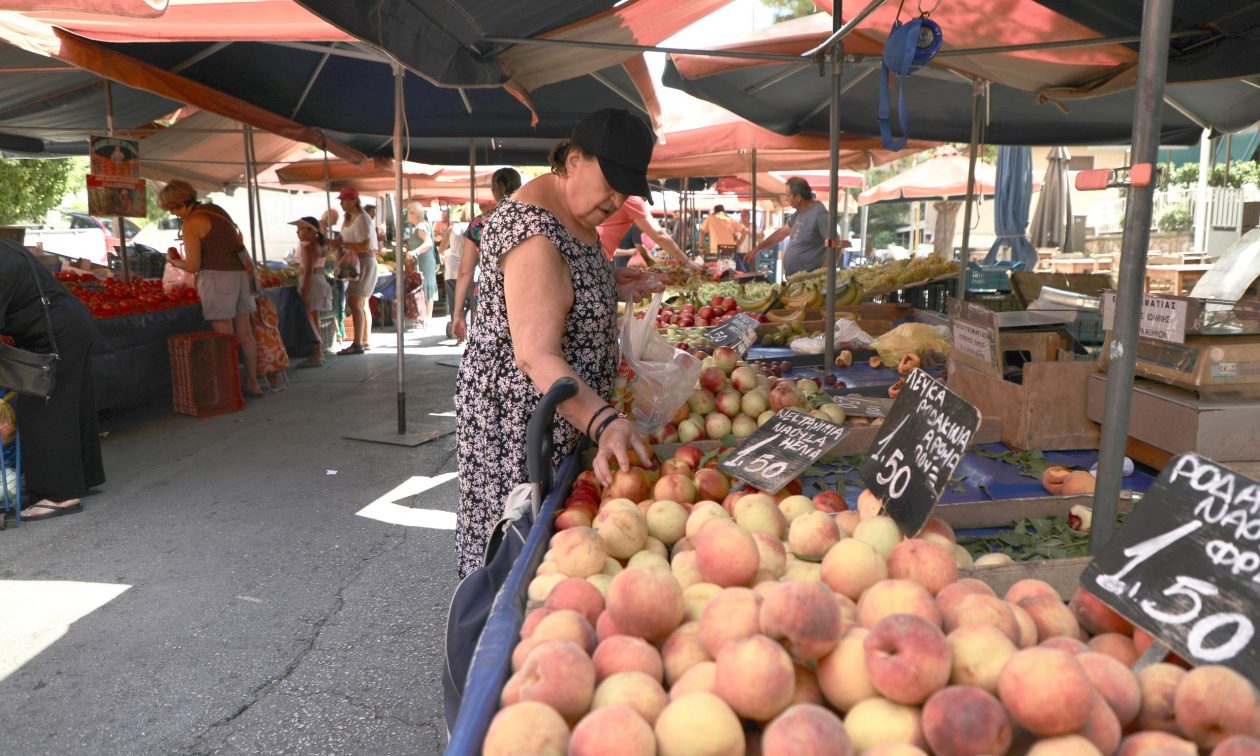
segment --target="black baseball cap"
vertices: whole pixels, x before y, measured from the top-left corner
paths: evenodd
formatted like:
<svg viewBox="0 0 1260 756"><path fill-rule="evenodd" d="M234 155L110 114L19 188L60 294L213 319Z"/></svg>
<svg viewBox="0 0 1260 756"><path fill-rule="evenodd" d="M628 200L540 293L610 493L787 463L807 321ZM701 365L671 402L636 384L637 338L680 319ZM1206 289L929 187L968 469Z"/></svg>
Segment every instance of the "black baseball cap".
<svg viewBox="0 0 1260 756"><path fill-rule="evenodd" d="M585 152L596 156L606 181L615 190L623 194L644 197L651 204L651 193L646 176L656 139L655 135L645 122L624 109L608 108L591 113L574 128L570 141Z"/></svg>

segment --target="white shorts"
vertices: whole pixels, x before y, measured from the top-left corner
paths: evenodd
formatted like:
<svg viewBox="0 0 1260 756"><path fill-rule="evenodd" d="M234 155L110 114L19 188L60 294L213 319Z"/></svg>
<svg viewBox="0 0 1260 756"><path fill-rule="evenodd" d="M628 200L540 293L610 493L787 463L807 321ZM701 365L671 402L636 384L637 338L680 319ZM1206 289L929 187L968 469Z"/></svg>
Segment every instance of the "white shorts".
<svg viewBox="0 0 1260 756"><path fill-rule="evenodd" d="M244 271L203 270L197 273L197 290L201 301L204 318L209 321L230 320L238 315L253 313L256 307L251 291L249 274Z"/></svg>

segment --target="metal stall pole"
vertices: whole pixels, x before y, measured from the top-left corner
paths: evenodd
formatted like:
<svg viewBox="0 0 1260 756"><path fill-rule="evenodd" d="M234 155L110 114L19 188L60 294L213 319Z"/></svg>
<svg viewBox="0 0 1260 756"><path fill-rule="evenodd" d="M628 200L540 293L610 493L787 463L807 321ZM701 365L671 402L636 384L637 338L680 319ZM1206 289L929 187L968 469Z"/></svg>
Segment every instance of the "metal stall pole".
<svg viewBox="0 0 1260 756"><path fill-rule="evenodd" d="M751 196L750 225L747 231L750 241L749 245L750 249L756 245L758 241L756 232L757 226L758 177L757 149L754 145L751 151ZM750 269L754 273L757 268L755 257Z"/></svg>
<svg viewBox="0 0 1260 756"><path fill-rule="evenodd" d="M469 217L469 223L478 214L478 210L476 202L477 187L476 186L476 170L477 160L475 139L469 139L470 200Z"/></svg>
<svg viewBox="0 0 1260 756"><path fill-rule="evenodd" d="M404 218L402 201L403 187L403 167L402 126L404 115L404 69L396 60L393 64L394 73L395 117L393 141L394 154L395 189L398 200L395 204L395 309L397 404L397 433L401 436L407 434L404 348L404 297L406 266L406 253L403 231Z"/></svg>
<svg viewBox="0 0 1260 756"><path fill-rule="evenodd" d="M252 167L251 176L254 188L253 199L257 224L259 253L262 261L265 265L267 258L265 250L265 235L263 225L263 216L261 204L261 194L257 179L257 162L252 126L248 134L248 142L249 162Z"/></svg>
<svg viewBox="0 0 1260 756"><path fill-rule="evenodd" d="M861 248L861 252L860 256L863 261L867 261L868 235L869 205L862 205L861 210L860 230ZM870 173L873 169L873 158L870 151L867 149L868 165L866 173L863 178L863 189L867 188L867 185L870 179ZM871 249L873 258L873 246Z"/></svg>
<svg viewBox="0 0 1260 756"><path fill-rule="evenodd" d="M967 265L969 261L969 250L975 187L975 171L978 155L980 111L983 84L978 79L973 79L970 140L968 164L967 197L965 201L961 248L959 258L960 267L957 278L955 296L960 301L965 300L966 296Z"/></svg>
<svg viewBox="0 0 1260 756"><path fill-rule="evenodd" d="M838 212L838 181L840 136L840 109L843 66L843 40L838 40L828 53L830 60L831 93L829 133L829 163L828 236L825 252L826 280L826 296L825 303L827 316L825 322L823 371L825 375L834 369L835 350L836 284L836 269L839 245ZM839 31L842 25L841 9L838 5L833 12L833 34Z"/></svg>
<svg viewBox="0 0 1260 756"><path fill-rule="evenodd" d="M243 139L244 162L250 235L251 258L256 265L258 260L256 238L254 210L252 196L252 164L249 145L252 128L249 124L244 124Z"/></svg>
<svg viewBox="0 0 1260 756"><path fill-rule="evenodd" d="M1155 185L1154 179L1145 187L1130 187L1126 211L1101 433L1097 481L1093 502L1094 517L1089 544L1089 552L1096 555L1110 537L1115 526L1116 503L1122 486L1123 461L1128 433L1138 334ZM1145 0L1132 141L1132 164L1155 163L1158 155L1173 0Z"/></svg>
<svg viewBox="0 0 1260 756"><path fill-rule="evenodd" d="M330 175L329 164L329 154L327 148L326 136L323 140L323 157L324 183L326 199L326 212L331 209Z"/></svg>
<svg viewBox="0 0 1260 756"><path fill-rule="evenodd" d="M131 280L129 264L126 252L126 229L124 216L120 215L117 217L118 229L118 234L120 242L119 255L121 263L122 280L127 281ZM111 82L107 79L102 79L106 106L106 114L108 135L112 138L116 136L115 122L113 110ZM106 266L108 268L108 251L107 249Z"/></svg>

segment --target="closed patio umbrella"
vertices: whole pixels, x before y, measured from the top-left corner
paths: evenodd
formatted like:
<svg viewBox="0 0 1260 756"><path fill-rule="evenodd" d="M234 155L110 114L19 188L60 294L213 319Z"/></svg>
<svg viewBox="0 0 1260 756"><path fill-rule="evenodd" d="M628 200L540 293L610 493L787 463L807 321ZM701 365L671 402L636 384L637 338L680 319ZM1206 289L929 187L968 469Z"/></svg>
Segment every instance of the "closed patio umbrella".
<svg viewBox="0 0 1260 756"><path fill-rule="evenodd" d="M1037 261L1036 253L1027 236L1027 228L1032 188L1031 151L1029 147L1001 146L998 153L994 202L994 212L996 239L984 262L988 264L996 263L998 251L1005 247L1010 247L1012 261L1023 262L1026 270L1033 270Z"/></svg>
<svg viewBox="0 0 1260 756"><path fill-rule="evenodd" d="M1070 197L1068 177L1068 167L1070 155L1065 147L1054 147L1049 154L1047 167L1037 205L1034 211L1030 231L1030 237L1034 247L1058 247L1065 252L1070 250Z"/></svg>

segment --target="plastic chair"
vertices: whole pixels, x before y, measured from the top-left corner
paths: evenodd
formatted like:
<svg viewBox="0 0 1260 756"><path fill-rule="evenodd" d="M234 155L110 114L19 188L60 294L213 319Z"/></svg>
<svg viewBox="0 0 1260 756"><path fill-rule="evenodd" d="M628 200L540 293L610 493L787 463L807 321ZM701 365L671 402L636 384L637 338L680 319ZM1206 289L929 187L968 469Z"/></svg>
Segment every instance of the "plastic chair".
<svg viewBox="0 0 1260 756"><path fill-rule="evenodd" d="M16 429L11 451L0 442L0 525L3 521L3 515L12 509L15 514L15 522L21 524L22 496L21 483L22 477L21 431ZM16 480L15 495L11 497L9 493L9 483L8 478L10 471L8 460L10 454L14 456L15 464L13 469ZM0 407L11 406L17 395L14 391L0 396Z"/></svg>

